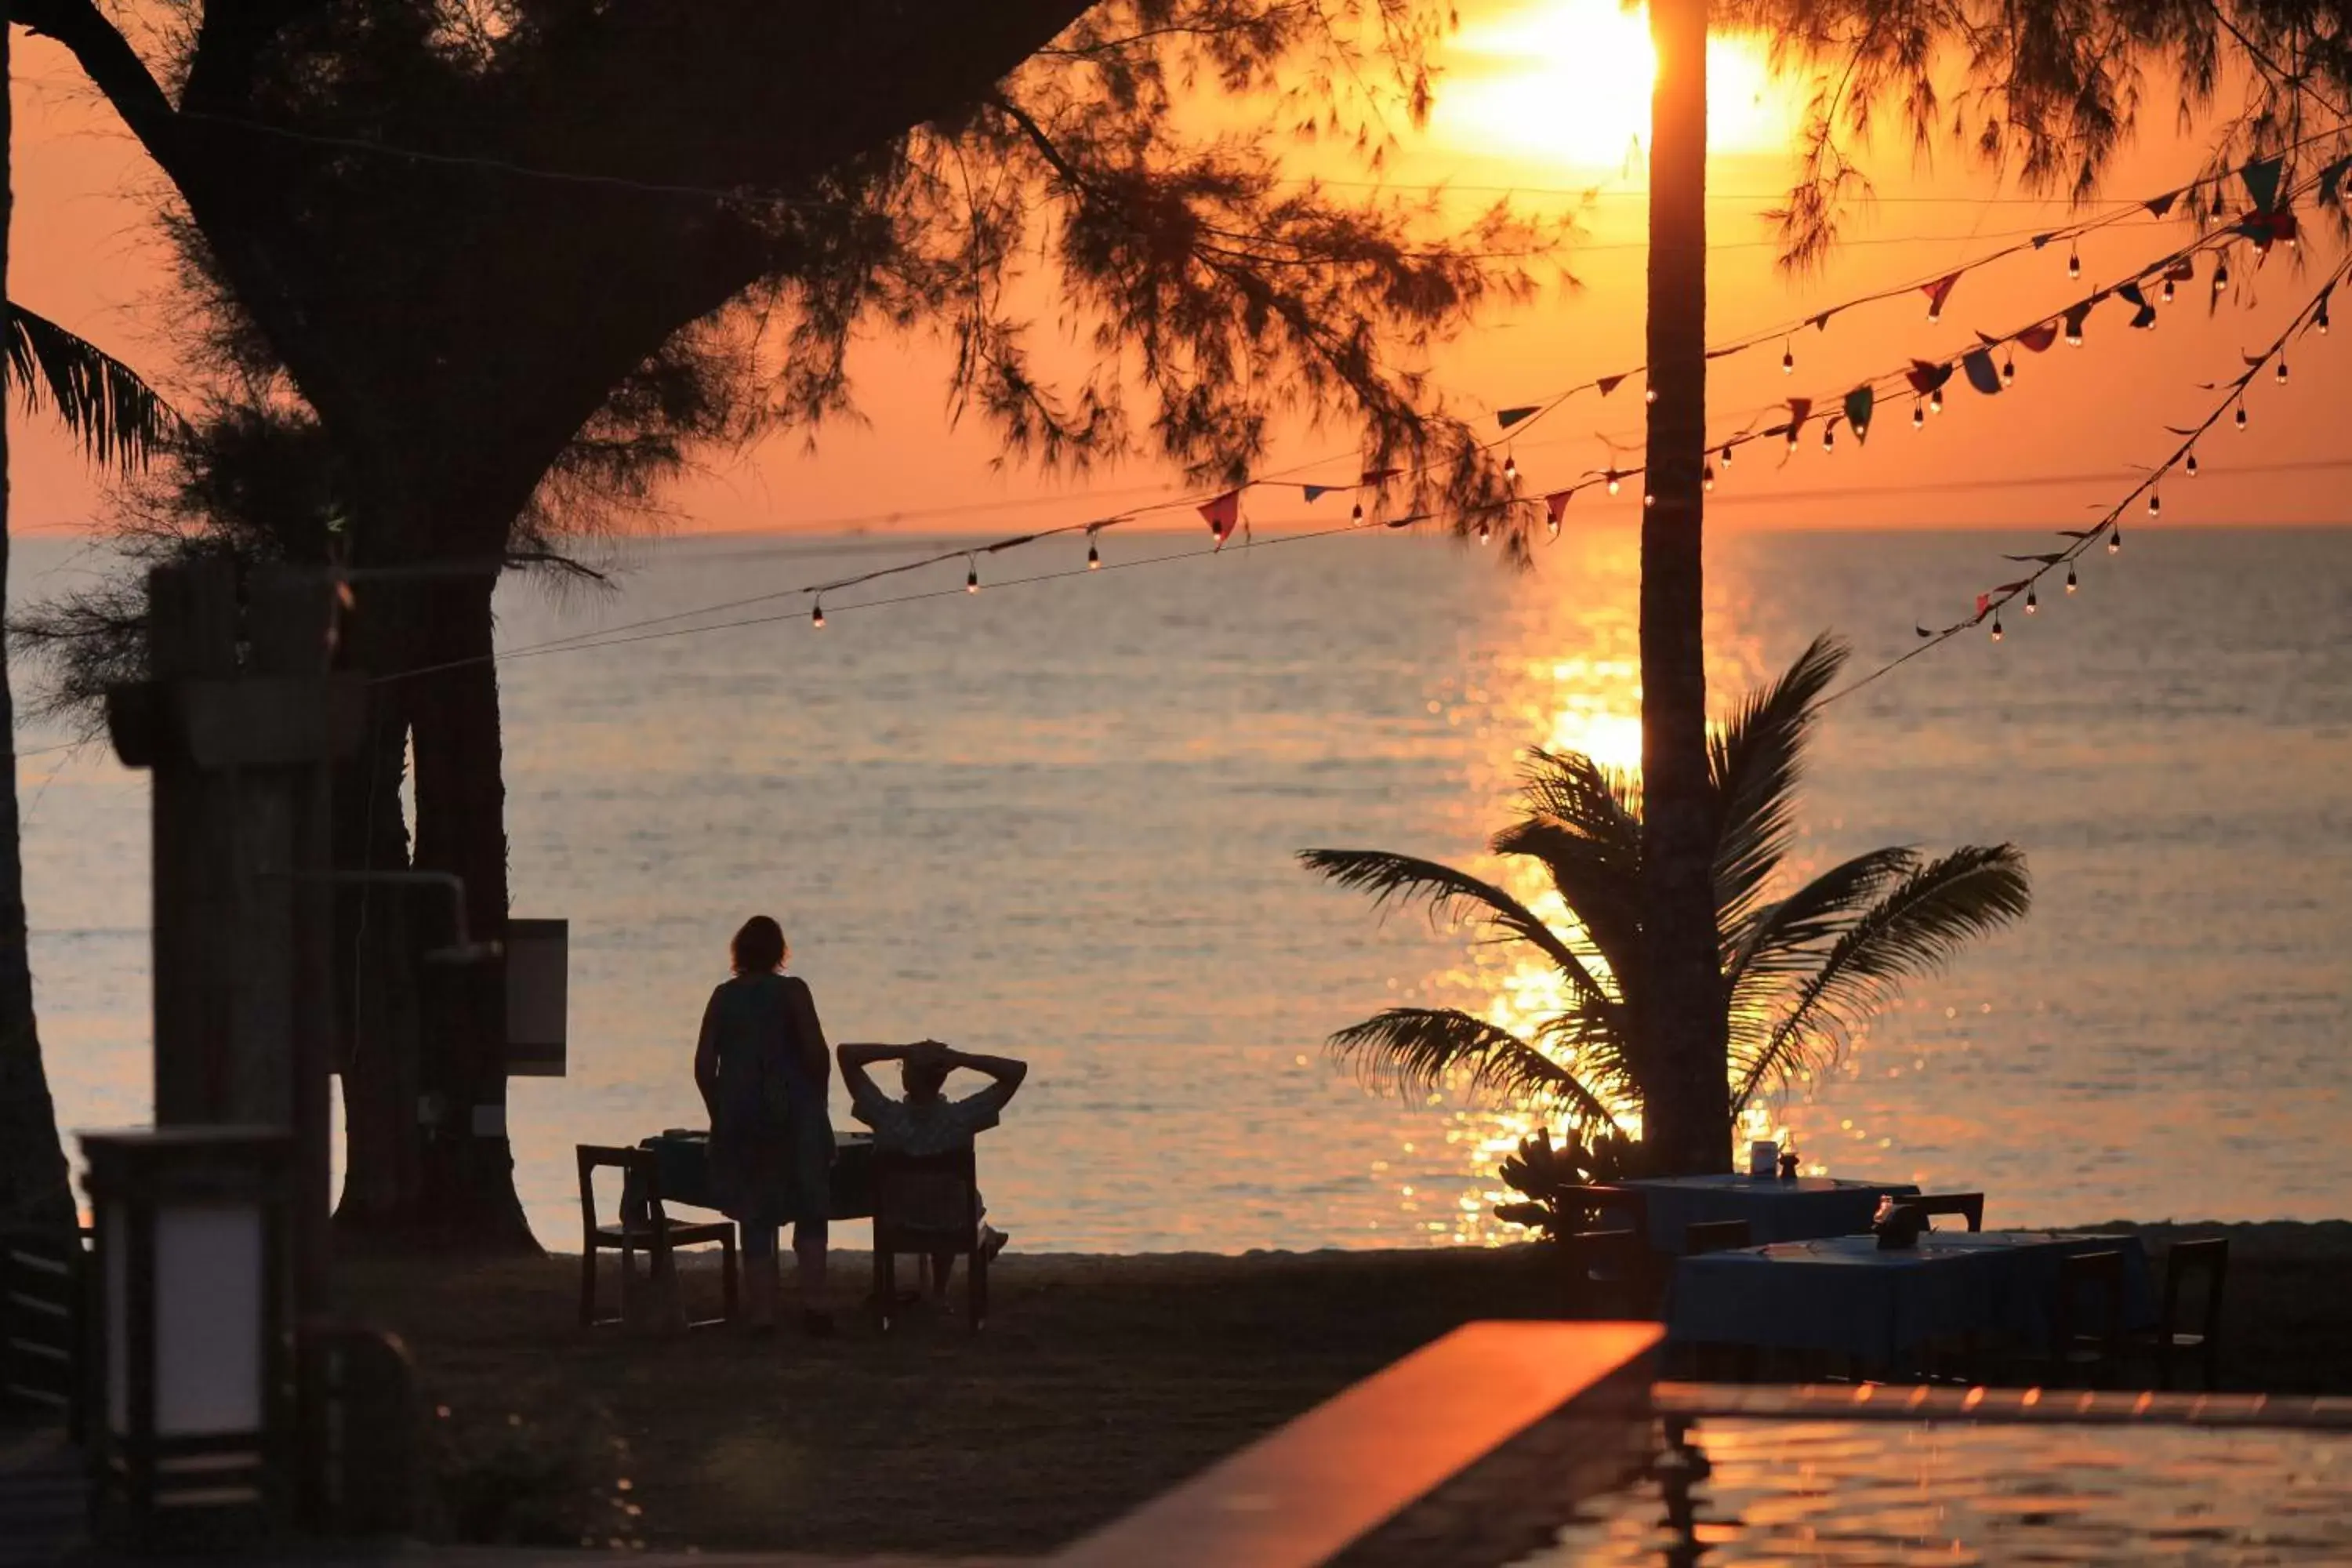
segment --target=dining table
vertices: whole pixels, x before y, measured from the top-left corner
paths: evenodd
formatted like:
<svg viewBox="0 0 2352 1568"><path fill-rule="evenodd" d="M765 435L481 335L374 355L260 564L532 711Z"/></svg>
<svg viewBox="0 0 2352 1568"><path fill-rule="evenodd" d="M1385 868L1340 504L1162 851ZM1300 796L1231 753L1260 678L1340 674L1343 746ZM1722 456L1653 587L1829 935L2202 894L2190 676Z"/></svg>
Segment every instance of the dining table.
<svg viewBox="0 0 2352 1568"><path fill-rule="evenodd" d="M1677 1258L1685 1252L1687 1226L1697 1222L1747 1221L1751 1242L1759 1244L1847 1235L1870 1229L1881 1196L1916 1196L1919 1190L1916 1184L1822 1176L1789 1177L1716 1173L1629 1179L1612 1184L1641 1192L1647 1212L1647 1244L1653 1252Z"/></svg>
<svg viewBox="0 0 2352 1568"><path fill-rule="evenodd" d="M2137 1237L2126 1234L2021 1230L1973 1232L1927 1231L1913 1246L1886 1249L1870 1234L1784 1241L1682 1258L1674 1265L1666 1312L1669 1337L1681 1342L1845 1354L1871 1364L1890 1365L1933 1341L1995 1335L2039 1351L2051 1348L2059 1306L2061 1265L2072 1254L2111 1250L2121 1254L2121 1316L2126 1331L2147 1328L2157 1321L2157 1301L2148 1259Z"/></svg>

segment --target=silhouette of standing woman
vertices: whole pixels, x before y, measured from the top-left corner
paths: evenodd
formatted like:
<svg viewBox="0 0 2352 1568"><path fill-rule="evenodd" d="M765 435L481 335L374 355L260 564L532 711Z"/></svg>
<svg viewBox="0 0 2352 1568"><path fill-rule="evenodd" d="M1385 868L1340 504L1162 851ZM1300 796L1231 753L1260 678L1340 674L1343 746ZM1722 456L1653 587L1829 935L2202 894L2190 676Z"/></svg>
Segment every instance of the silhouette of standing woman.
<svg viewBox="0 0 2352 1568"><path fill-rule="evenodd" d="M732 977L714 989L702 1019L695 1062L696 1079L710 1118L710 1182L719 1205L740 1226L746 1264L749 1326L755 1334L773 1331L780 1291L779 1226L792 1223L804 1329L819 1336L834 1330L825 1284L831 1169L835 1142L827 1109L830 1057L808 984L781 972L790 950L776 921L760 914L746 921L731 941Z"/></svg>

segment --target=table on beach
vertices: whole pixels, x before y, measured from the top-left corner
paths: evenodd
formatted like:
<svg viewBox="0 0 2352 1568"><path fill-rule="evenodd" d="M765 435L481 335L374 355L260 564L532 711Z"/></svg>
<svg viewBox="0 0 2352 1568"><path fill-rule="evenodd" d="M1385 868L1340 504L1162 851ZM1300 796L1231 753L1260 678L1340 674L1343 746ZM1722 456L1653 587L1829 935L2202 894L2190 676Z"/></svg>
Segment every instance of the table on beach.
<svg viewBox="0 0 2352 1568"><path fill-rule="evenodd" d="M1654 1252L1677 1258L1685 1252L1686 1226L1694 1223L1743 1220L1748 1223L1751 1241L1758 1244L1843 1236L1869 1230L1881 1195L1911 1196L1919 1193L1916 1184L1811 1176L1790 1178L1750 1176L1727 1173L1633 1179L1615 1184L1643 1193L1648 1212L1648 1244Z"/></svg>
<svg viewBox="0 0 2352 1568"><path fill-rule="evenodd" d="M640 1141L639 1146L656 1153L656 1184L664 1204L715 1209L709 1184L708 1131L701 1130L672 1129ZM864 1131L838 1131L835 1133L835 1155L830 1184L830 1219L840 1220L872 1217L871 1134ZM625 1193L625 1207L632 1204L632 1196Z"/></svg>
<svg viewBox="0 0 2352 1568"><path fill-rule="evenodd" d="M2156 1299L2147 1254L2135 1236L2029 1231L1925 1233L1915 1247L1882 1250L1871 1234L1775 1243L1681 1258L1675 1267L1667 1312L1668 1333L1678 1341L1845 1353L1882 1366L1935 1339L1976 1334L2007 1334L2035 1349L2048 1347L2058 1300L2060 1263L2071 1254L2114 1249L2123 1255L2123 1319L2126 1330L2148 1327L2157 1321Z"/></svg>

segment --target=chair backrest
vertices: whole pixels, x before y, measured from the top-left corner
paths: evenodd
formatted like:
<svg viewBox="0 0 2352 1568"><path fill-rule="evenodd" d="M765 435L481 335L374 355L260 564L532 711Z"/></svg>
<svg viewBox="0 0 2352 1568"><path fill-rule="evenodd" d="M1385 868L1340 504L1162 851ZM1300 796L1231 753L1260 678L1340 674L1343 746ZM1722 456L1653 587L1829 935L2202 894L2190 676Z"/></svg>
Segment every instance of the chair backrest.
<svg viewBox="0 0 2352 1568"><path fill-rule="evenodd" d="M2178 1315L2184 1280L2202 1277L2203 1310L2199 1331L2210 1341L2217 1335L2228 1258L2229 1239L2225 1237L2176 1242L2168 1251L2162 1312L2162 1331L2168 1336L2182 1328Z"/></svg>
<svg viewBox="0 0 2352 1568"><path fill-rule="evenodd" d="M666 1223L656 1180L657 1162L653 1151L631 1147L575 1145L579 1188L584 1234L592 1235L600 1227L593 1191L593 1172L601 1168L616 1168L624 1172L625 1192L628 1176L636 1175L654 1223ZM622 1221L626 1224L629 1216L624 1212Z"/></svg>
<svg viewBox="0 0 2352 1568"><path fill-rule="evenodd" d="M65 1227L0 1227L0 1411L21 1403L45 1416L62 1418L68 1426L79 1426L79 1403L86 1392L88 1236Z"/></svg>
<svg viewBox="0 0 2352 1568"><path fill-rule="evenodd" d="M1981 1232L1985 1197L1983 1192L1929 1194L1896 1198L1897 1202L1916 1208L1924 1215L1931 1216L1940 1215L1958 1215L1965 1218L1968 1231Z"/></svg>
<svg viewBox="0 0 2352 1568"><path fill-rule="evenodd" d="M870 1159L875 1245L878 1250L970 1250L978 1245L980 1200L976 1181L976 1152L969 1148L933 1155L919 1156L877 1149Z"/></svg>
<svg viewBox="0 0 2352 1568"><path fill-rule="evenodd" d="M2112 1352L2122 1341L2123 1255L2115 1249L2074 1253L2060 1260L2056 1319L2057 1346L2062 1351L2080 1338L2102 1339ZM2084 1310L2085 1298L2096 1298L2096 1310Z"/></svg>
<svg viewBox="0 0 2352 1568"><path fill-rule="evenodd" d="M1559 1207L1573 1212L1580 1208L1591 1215L1591 1233L1600 1234L1628 1227L1640 1237L1646 1237L1649 1232L1646 1194L1639 1189L1598 1184L1584 1185L1565 1185L1555 1189L1553 1195Z"/></svg>
<svg viewBox="0 0 2352 1568"><path fill-rule="evenodd" d="M1748 1247L1751 1244L1750 1223L1745 1219L1727 1220L1690 1223L1685 1227L1685 1255L1696 1256L1714 1251Z"/></svg>

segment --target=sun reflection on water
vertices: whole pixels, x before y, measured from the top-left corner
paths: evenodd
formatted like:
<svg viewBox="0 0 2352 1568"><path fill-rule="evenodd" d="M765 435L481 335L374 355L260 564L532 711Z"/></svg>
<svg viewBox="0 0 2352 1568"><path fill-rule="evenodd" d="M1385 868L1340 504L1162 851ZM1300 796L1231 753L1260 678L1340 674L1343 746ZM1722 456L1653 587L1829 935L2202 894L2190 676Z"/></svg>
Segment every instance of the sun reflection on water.
<svg viewBox="0 0 2352 1568"><path fill-rule="evenodd" d="M1528 579L1496 613L1502 623L1461 674L1460 700L1448 721L1476 737L1468 765L1468 795L1479 827L1491 831L1507 817L1522 765L1530 747L1585 752L1607 768L1638 774L1641 754L1637 539L1630 534L1588 538L1571 573L1547 571ZM1406 1185L1400 1194L1406 1226L1461 1245L1498 1246L1527 1239L1528 1231L1494 1219L1493 1205L1513 1196L1499 1180L1498 1166L1545 1119L1529 1110L1450 1092L1431 1100L1444 1116L1448 1197ZM1524 1037L1566 1006L1566 986L1556 970L1538 957L1472 939L1456 966L1426 977L1419 988L1438 1005L1454 1005ZM1709 584L1709 691L1717 702L1747 685L1762 667L1759 641L1739 626L1740 584L1721 577ZM1539 866L1526 860L1481 854L1465 868L1501 885L1563 934L1574 934L1575 921ZM1740 1138L1786 1136L1769 1107L1752 1110ZM1620 1121L1638 1135L1639 1112L1619 1106ZM1422 1157L1405 1168L1428 1170L1435 1163Z"/></svg>

